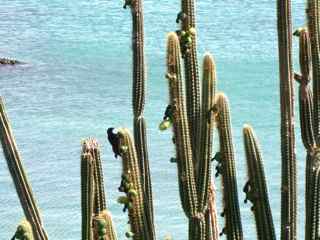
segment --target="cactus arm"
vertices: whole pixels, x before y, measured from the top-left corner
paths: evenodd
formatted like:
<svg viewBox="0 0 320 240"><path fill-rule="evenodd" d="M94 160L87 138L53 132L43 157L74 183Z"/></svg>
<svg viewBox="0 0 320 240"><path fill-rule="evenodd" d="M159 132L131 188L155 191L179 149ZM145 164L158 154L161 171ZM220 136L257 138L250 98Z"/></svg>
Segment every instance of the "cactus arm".
<svg viewBox="0 0 320 240"><path fill-rule="evenodd" d="M229 240L239 240L243 239L242 227L240 213L238 198L237 182L236 177L235 163L234 150L232 139L229 105L227 98L223 93L218 93L216 97L215 103L217 114L216 118L219 137L221 157L222 171L223 193L225 212L226 226L225 226L227 238Z"/></svg>
<svg viewBox="0 0 320 240"><path fill-rule="evenodd" d="M104 187L102 164L99 145L96 139L90 138L82 142L81 163L81 190L82 224L82 239L85 240L95 239L108 240L116 240L116 236L110 213L107 210Z"/></svg>
<svg viewBox="0 0 320 240"><path fill-rule="evenodd" d="M103 174L101 158L100 153L100 149L98 143L95 139L90 138L90 139L85 140L82 144L82 154L86 154L84 153L90 154L92 159L94 183L95 187L94 192L94 214L98 214L103 211L106 210L106 204L104 186Z"/></svg>
<svg viewBox="0 0 320 240"><path fill-rule="evenodd" d="M178 171L179 185L182 190L183 196L181 197L183 209L186 215L190 217L195 215L197 208L197 194L193 167L191 143L190 142L188 125L186 113L186 108L184 102L184 98L181 74L179 39L175 33L169 33L167 43L167 75L169 86L170 103L173 108L173 128L176 144L176 151Z"/></svg>
<svg viewBox="0 0 320 240"><path fill-rule="evenodd" d="M145 73L144 50L144 32L143 9L143 4L142 0L131 0L132 25L132 40L133 62L133 86L132 91L133 103L132 101L134 117L137 118L142 114L144 108L145 100Z"/></svg>
<svg viewBox="0 0 320 240"><path fill-rule="evenodd" d="M92 240L93 238L92 226L92 222L94 203L94 165L93 158L91 154L86 152L81 154L81 195L82 217L82 240Z"/></svg>
<svg viewBox="0 0 320 240"><path fill-rule="evenodd" d="M282 169L281 192L281 240L296 239L296 172L295 147L293 97L293 90L292 51L292 38L291 1L289 0L277 0L278 38L280 85L281 126L281 155L282 163L281 165ZM286 235L290 232L290 236Z"/></svg>
<svg viewBox="0 0 320 240"><path fill-rule="evenodd" d="M306 28L302 28L300 31L296 31L299 37L299 55L300 67L301 73L299 83L299 95L300 121L301 133L302 141L306 149L309 151L313 148L315 144L315 140L313 132L313 96L312 91L310 87L311 77L311 55L310 40L308 31ZM297 80L297 75L295 75Z"/></svg>
<svg viewBox="0 0 320 240"><path fill-rule="evenodd" d="M135 240L144 240L149 239L150 233L145 223L145 211L144 200L143 196L144 194L140 176L141 176L136 150L131 136L128 130L124 128L118 129L119 143L121 151L122 164L123 168L123 176L127 177L132 185L132 189L136 192L136 196L132 197L132 207L129 208L129 221L134 235L133 238Z"/></svg>
<svg viewBox="0 0 320 240"><path fill-rule="evenodd" d="M25 171L22 162L12 131L6 112L5 108L4 103L0 96L0 134L1 142L5 158L11 175L22 207L27 220L31 225L33 229L34 237L37 240L48 240L47 234L44 229L42 225L42 221L40 215L34 196Z"/></svg>
<svg viewBox="0 0 320 240"><path fill-rule="evenodd" d="M250 191L247 193L247 197L252 201L256 223L258 239L263 240L274 240L276 239L272 215L269 202L268 195L267 187L265 177L262 157L260 152L260 148L258 142L251 126L245 124L243 131L245 150L247 162L248 176L251 187ZM248 197L249 193L252 196Z"/></svg>
<svg viewBox="0 0 320 240"><path fill-rule="evenodd" d="M150 232L152 235L152 239L155 239L154 220L152 188L150 176L150 170L148 158L148 152L146 140L147 139L146 134L146 125L144 117L141 116L140 118L134 120L134 133L135 145L137 153L141 175L141 180L144 192L145 211L146 215L146 223Z"/></svg>
<svg viewBox="0 0 320 240"><path fill-rule="evenodd" d="M197 151L199 138L200 128L200 91L199 72L198 67L197 56L196 35L192 35L192 40L190 48L188 53L184 55L185 77L186 99L186 108L188 120L189 129L191 138L191 143L193 150L194 158L194 162L197 162ZM194 4L194 0L181 0L181 4L182 12L185 16L182 20L181 31L188 32L191 28L196 29L195 8Z"/></svg>
<svg viewBox="0 0 320 240"><path fill-rule="evenodd" d="M214 60L210 54L208 54L204 57L203 66L202 93L202 109L201 118L201 136L199 156L199 160L198 162L199 166L197 186L199 199L199 211L202 212L207 206L209 188L211 176L211 157L212 153L213 129L213 108L216 85L216 76Z"/></svg>
<svg viewBox="0 0 320 240"><path fill-rule="evenodd" d="M152 239L155 238L153 214L152 189L150 178L149 160L148 159L147 145L145 121L143 117L143 113L145 102L145 87L146 77L144 53L144 27L143 4L143 0L131 0L132 28L132 40L133 62L133 77L132 98L132 102L134 118L134 140L141 173L141 180L143 185L144 197L147 213L146 218L148 227L152 233Z"/></svg>
<svg viewBox="0 0 320 240"><path fill-rule="evenodd" d="M320 32L319 27L319 0L308 0L307 9L308 28L310 36L311 49L312 55L312 74L313 78L314 110L314 121L313 123L315 139L318 146L320 143L320 55L320 41L319 37Z"/></svg>

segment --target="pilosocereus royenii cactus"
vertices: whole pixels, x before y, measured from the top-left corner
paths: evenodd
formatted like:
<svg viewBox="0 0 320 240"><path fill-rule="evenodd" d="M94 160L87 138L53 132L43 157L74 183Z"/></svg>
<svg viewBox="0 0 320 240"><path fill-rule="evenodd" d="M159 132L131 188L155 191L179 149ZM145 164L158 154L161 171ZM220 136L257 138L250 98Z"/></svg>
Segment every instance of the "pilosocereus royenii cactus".
<svg viewBox="0 0 320 240"><path fill-rule="evenodd" d="M171 161L177 163L179 189L182 208L189 221L189 239L218 239L216 211L214 204L214 184L211 180L211 160L217 160L217 176L222 175L223 194L225 226L221 232L230 240L243 239L241 217L238 200L234 147L232 138L231 119L228 100L224 93L216 93L216 76L214 59L209 53L205 55L202 68L202 77L200 81L197 54L195 0L181 0L181 10L176 21L182 25L180 30L168 34L167 45L167 67L166 76L169 88L169 103L159 129L164 130L173 125L173 140L177 154ZM135 239L154 239L150 178L145 137L145 124L142 116L145 90L145 77L143 51L143 28L142 1L126 1L126 5L131 7L133 19L133 64L134 68L133 81L134 139L126 129L119 129L117 134L119 155L123 158L124 170L122 178L128 179L135 193L136 201L131 200L129 215L134 236L140 236ZM292 50L291 1L277 1L278 17L279 66L280 78L281 136L282 179L281 184L281 239L296 239L296 173L294 121ZM307 30L300 30L300 49L301 75L295 75L300 84L300 113L302 137L308 152L307 157L307 186L306 193L307 219L306 230L317 236L316 229L318 208L317 201L318 175L317 166L318 152L316 147L318 127L317 112L313 113L313 109L320 105L317 96L313 96L308 83L311 77L310 53L315 60L312 67L313 77L317 79L318 43L318 6L316 1L309 1L308 14L309 24L312 31L311 46L317 46L310 50ZM243 131L248 173L248 180L243 189L246 195L245 202L250 201L255 219L258 239L276 239L269 201L261 151L256 137L251 126L245 125ZM212 134L213 128L218 130L220 151L211 157L213 139ZM139 166L128 171L128 161ZM182 78L182 68L186 79ZM318 85L314 83L314 92ZM140 171L140 183L137 179ZM134 208L137 214L133 217Z"/></svg>

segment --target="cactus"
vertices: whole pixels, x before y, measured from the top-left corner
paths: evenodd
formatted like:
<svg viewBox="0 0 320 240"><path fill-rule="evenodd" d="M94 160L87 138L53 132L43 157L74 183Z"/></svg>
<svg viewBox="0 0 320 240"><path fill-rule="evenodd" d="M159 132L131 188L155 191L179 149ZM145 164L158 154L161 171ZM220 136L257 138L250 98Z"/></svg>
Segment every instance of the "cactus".
<svg viewBox="0 0 320 240"><path fill-rule="evenodd" d="M126 204L125 209L128 208L129 221L133 235L133 240L138 240L151 239L152 233L153 230L148 228L149 227L146 223L146 214L147 214L144 203L144 196L143 185L140 177L142 173L140 168L136 150L132 137L127 129L123 128L119 128L117 134L119 138L119 146L121 150L122 148L121 154L123 170L122 171L122 185L124 185L123 191L126 195L127 201L123 203Z"/></svg>
<svg viewBox="0 0 320 240"><path fill-rule="evenodd" d="M234 149L232 140L231 125L228 98L222 93L217 94L215 102L217 125L219 136L220 149L221 159L218 160L221 164L222 179L223 185L224 213L225 211L225 228L222 233L226 234L228 240L238 240L243 239L242 227L240 215L240 211L239 207L237 186L235 164Z"/></svg>
<svg viewBox="0 0 320 240"><path fill-rule="evenodd" d="M100 240L115 240L117 239L112 222L111 215L107 210L104 188L103 177L102 164L100 156L100 149L96 140L91 138L82 142L81 167L81 196L82 218L82 240L91 240L95 239ZM99 223L103 221L106 223L104 227Z"/></svg>
<svg viewBox="0 0 320 240"><path fill-rule="evenodd" d="M278 18L278 40L279 62L280 84L281 127L281 157L282 161L281 168L282 166L281 189L281 240L296 239L296 171L295 148L294 122L293 83L292 56L292 31L291 8L291 0L277 0Z"/></svg>
<svg viewBox="0 0 320 240"><path fill-rule="evenodd" d="M144 35L143 0L130 0L130 5L132 16L132 40L133 62L133 72L132 103L134 119L133 118L134 139L135 147L139 163L139 167L142 174L140 175L144 194L144 202L147 213L145 217L146 219L146 223L151 232L150 240L155 238L153 214L152 189L150 177L150 173L148 155L146 133L146 123L143 116L143 113L145 101L145 88L146 76L144 56Z"/></svg>
<svg viewBox="0 0 320 240"><path fill-rule="evenodd" d="M252 209L255 216L257 230L258 240L274 240L276 239L273 221L269 202L267 189L264 171L263 166L263 162L258 143L252 128L248 125L245 125L243 129L244 141L247 162L248 176L248 182L245 189L246 191L247 199L252 202L253 206Z"/></svg>
<svg viewBox="0 0 320 240"><path fill-rule="evenodd" d="M200 86L198 65L197 58L197 48L196 50L197 43L196 38L196 34L190 34L191 42L189 40L189 45L185 45L184 41L181 41L181 49L184 59L185 72L186 80L185 78L186 98L186 109L187 113L189 130L191 138L191 144L193 147L192 151L194 156L193 160L195 164L197 161L197 149L200 143L200 135L199 137L200 129L201 108L200 101ZM188 33L192 29L196 29L195 5L194 0L181 0L181 11L180 15L181 25L181 32Z"/></svg>
<svg viewBox="0 0 320 240"><path fill-rule="evenodd" d="M11 128L6 112L4 103L2 98L0 96L0 137L4 155L11 175L22 207L27 221L29 222L32 227L35 240L47 240L48 238L47 234L43 227L41 217L29 182L19 153L17 147Z"/></svg>

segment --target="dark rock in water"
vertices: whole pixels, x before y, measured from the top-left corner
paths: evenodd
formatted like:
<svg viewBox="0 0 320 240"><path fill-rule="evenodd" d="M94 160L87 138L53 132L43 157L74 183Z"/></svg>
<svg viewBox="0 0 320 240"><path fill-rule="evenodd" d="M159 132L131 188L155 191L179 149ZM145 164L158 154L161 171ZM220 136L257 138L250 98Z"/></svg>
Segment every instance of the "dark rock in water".
<svg viewBox="0 0 320 240"><path fill-rule="evenodd" d="M12 65L21 64L23 63L17 60L5 58L0 58L0 65Z"/></svg>

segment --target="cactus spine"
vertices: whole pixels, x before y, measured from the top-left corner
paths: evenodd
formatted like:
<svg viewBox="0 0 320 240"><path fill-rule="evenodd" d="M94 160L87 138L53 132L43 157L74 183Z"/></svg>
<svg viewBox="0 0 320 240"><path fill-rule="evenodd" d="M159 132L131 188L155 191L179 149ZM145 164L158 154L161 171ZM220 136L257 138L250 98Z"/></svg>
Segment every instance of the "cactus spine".
<svg viewBox="0 0 320 240"><path fill-rule="evenodd" d="M291 0L277 0L278 16L278 39L279 61L280 85L281 126L281 150L282 166L281 195L281 240L291 240L296 239L296 171L295 148L294 120L293 85L292 56L292 34L291 11Z"/></svg>
<svg viewBox="0 0 320 240"><path fill-rule="evenodd" d="M32 227L35 240L47 240L48 238L47 234L43 227L41 217L29 182L19 153L17 147L11 128L6 112L4 103L2 98L0 96L0 134L1 142L5 158L11 175L22 207L27 221L29 222Z"/></svg>
<svg viewBox="0 0 320 240"><path fill-rule="evenodd" d="M258 240L274 240L276 239L273 221L269 202L267 188L263 166L263 162L258 143L252 128L248 125L245 125L243 129L244 141L247 162L248 172L248 182L245 189L244 189L247 195L247 199L251 201L253 205L252 209L255 216L257 230Z"/></svg>

